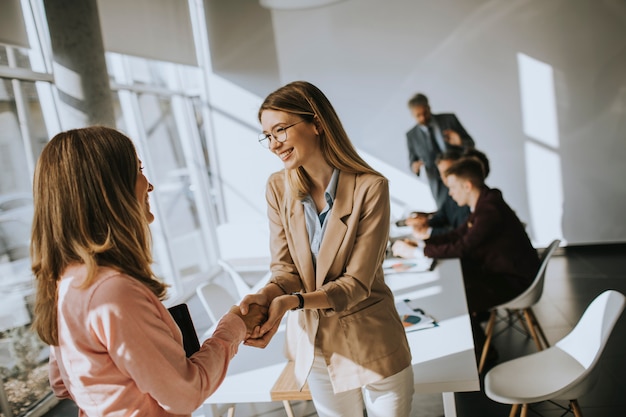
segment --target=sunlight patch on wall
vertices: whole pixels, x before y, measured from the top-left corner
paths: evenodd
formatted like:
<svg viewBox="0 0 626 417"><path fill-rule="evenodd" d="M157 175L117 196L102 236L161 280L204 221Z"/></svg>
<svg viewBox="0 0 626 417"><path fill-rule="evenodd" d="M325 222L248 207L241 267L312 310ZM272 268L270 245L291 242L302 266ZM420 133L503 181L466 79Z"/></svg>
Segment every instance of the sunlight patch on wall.
<svg viewBox="0 0 626 417"><path fill-rule="evenodd" d="M553 70L551 66L518 52L518 61L524 134L542 143L555 149L559 147L558 128Z"/></svg>
<svg viewBox="0 0 626 417"><path fill-rule="evenodd" d="M534 245L542 247L547 246L554 238L564 240L562 227L563 211L563 188L561 164L559 150L559 137L553 67L522 53L517 53L518 62L523 128L524 132L529 138L525 145L526 177Z"/></svg>
<svg viewBox="0 0 626 417"><path fill-rule="evenodd" d="M525 156L527 184L534 239L536 245L541 247L545 246L555 239L563 239L562 223L563 213L563 188L561 178L561 165L559 155L555 152L539 145L531 141L527 141L525 145Z"/></svg>

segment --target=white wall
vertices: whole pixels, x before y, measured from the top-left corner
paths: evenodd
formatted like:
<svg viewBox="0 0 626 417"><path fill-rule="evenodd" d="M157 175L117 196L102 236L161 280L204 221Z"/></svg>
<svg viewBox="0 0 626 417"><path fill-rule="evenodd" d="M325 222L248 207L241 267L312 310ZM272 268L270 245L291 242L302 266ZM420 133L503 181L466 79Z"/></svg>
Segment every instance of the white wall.
<svg viewBox="0 0 626 417"><path fill-rule="evenodd" d="M626 163L626 2L614 0L517 0L513 1L451 0L346 0L330 6L298 11L271 11L281 82L303 79L316 83L331 99L357 147L392 165L403 167L409 176L405 133L413 124L405 103L418 90L428 95L434 112L455 112L482 150L491 158L492 171L488 183L503 190L506 199L528 225L536 243L543 244L560 233L569 244L626 241L626 201L623 181ZM521 62L535 63L539 74L524 75ZM548 110L532 112L540 104Z"/></svg>
<svg viewBox="0 0 626 417"><path fill-rule="evenodd" d="M215 150L218 163L219 179L228 227L221 228L228 234L229 227L239 227L255 229L267 226L265 191L267 180L271 174L282 169L283 165L279 158L258 143L258 136L261 130L256 114L263 100L229 80L214 74L209 81L210 100L214 109L212 120L216 146ZM389 179L392 216L394 221L405 217L411 210L434 211L436 206L425 178L419 179L388 163L375 156L361 150L361 155L375 169L382 173ZM413 190L410 194L406 193L407 189Z"/></svg>

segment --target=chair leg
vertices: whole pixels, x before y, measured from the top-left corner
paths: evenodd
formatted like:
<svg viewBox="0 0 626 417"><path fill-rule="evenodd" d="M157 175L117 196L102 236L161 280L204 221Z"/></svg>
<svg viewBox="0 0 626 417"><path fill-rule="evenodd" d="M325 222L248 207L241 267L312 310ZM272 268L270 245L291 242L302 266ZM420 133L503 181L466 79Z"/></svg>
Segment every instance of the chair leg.
<svg viewBox="0 0 626 417"><path fill-rule="evenodd" d="M524 309L523 312L525 318L532 337L536 345L538 350L543 350L542 347L541 342L538 337L537 333L536 333L534 325L532 321L531 313L529 313L529 309Z"/></svg>
<svg viewBox="0 0 626 417"><path fill-rule="evenodd" d="M578 403L577 400L571 400L570 402L570 406L572 410L575 417L583 417L582 412Z"/></svg>
<svg viewBox="0 0 626 417"><path fill-rule="evenodd" d="M518 409L520 404L513 404L510 412L509 417L515 417L517 414Z"/></svg>
<svg viewBox="0 0 626 417"><path fill-rule="evenodd" d="M533 324L536 328L542 341L545 348L551 347L550 346L550 345L545 334L540 325L532 308L528 308L528 310L532 320L533 320Z"/></svg>
<svg viewBox="0 0 626 417"><path fill-rule="evenodd" d="M520 310L515 310L515 314L519 323L521 323L522 326L527 335L530 335L531 333L529 329L529 326L526 320L522 314L521 315Z"/></svg>
<svg viewBox="0 0 626 417"><path fill-rule="evenodd" d="M486 338L483 346L480 360L478 368L479 375L482 371L486 361L487 355L493 334L493 329L495 322L496 314L496 310L492 310L485 330Z"/></svg>
<svg viewBox="0 0 626 417"><path fill-rule="evenodd" d="M294 417L294 414L291 406L288 400L283 400L283 405L285 409L286 413L288 417Z"/></svg>
<svg viewBox="0 0 626 417"><path fill-rule="evenodd" d="M527 405L526 403L522 405L522 409L521 412L520 417L527 417L528 409L528 403Z"/></svg>

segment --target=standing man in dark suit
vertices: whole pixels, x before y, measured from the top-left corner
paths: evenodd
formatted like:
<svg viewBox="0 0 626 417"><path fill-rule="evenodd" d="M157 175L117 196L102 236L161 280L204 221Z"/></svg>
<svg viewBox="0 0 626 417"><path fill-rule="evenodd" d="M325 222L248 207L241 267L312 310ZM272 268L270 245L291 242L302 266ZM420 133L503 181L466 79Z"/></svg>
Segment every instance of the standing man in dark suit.
<svg viewBox="0 0 626 417"><path fill-rule="evenodd" d="M454 114L431 114L428 98L424 94L418 93L408 101L409 110L418 123L406 133L411 169L416 175L420 176L420 168L424 166L430 187L438 209L444 204L448 190L442 181L435 162L436 156L442 152L455 148L462 150L474 147L474 142Z"/></svg>

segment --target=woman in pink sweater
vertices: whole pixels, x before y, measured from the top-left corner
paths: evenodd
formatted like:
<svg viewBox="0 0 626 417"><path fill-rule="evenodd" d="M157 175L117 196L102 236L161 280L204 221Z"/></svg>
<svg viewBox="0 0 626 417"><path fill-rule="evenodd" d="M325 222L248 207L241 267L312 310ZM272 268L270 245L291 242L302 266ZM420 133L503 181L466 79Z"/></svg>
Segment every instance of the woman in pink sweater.
<svg viewBox="0 0 626 417"><path fill-rule="evenodd" d="M37 164L34 181L34 214L31 246L32 266L37 282L34 327L42 339L51 346L49 371L52 388L57 397L74 399L82 416L189 416L222 382L230 361L237 351L238 346L265 317L266 310L256 305L253 315L242 316L236 305L220 321L213 336L205 341L198 352L186 358L180 330L161 301L166 295L166 285L155 277L151 269L150 222L155 218L150 211L148 193L154 189L144 175L132 141L116 130L104 127L91 127L59 133L44 148Z"/></svg>

